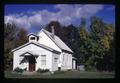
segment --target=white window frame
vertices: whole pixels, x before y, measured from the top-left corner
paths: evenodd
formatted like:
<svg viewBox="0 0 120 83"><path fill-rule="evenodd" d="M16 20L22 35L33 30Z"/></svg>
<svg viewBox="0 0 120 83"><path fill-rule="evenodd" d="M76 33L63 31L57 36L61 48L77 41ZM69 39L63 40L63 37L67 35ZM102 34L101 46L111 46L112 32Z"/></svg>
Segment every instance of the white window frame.
<svg viewBox="0 0 120 83"><path fill-rule="evenodd" d="M41 65L44 66L46 65L46 56L47 55L41 55ZM44 56L45 59L43 59L43 56Z"/></svg>
<svg viewBox="0 0 120 83"><path fill-rule="evenodd" d="M54 60L54 62L58 63L56 62L58 62L58 58L55 57Z"/></svg>

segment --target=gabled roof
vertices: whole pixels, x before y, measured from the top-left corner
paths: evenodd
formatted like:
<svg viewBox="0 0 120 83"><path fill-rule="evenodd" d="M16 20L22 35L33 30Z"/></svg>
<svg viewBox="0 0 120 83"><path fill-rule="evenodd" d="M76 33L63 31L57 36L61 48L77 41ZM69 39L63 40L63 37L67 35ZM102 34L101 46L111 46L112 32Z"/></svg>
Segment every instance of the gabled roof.
<svg viewBox="0 0 120 83"><path fill-rule="evenodd" d="M74 52L57 36L55 34L53 39L52 35L53 34L49 32L44 29L43 28L40 32L42 31L55 43L61 50L66 51L72 53ZM49 47L45 45L35 42L33 43L34 42L29 42L19 47L12 50L13 52L20 49L21 48L22 48L30 44L34 44L35 45L46 49L50 51L57 52L55 53L59 53L61 52L57 51L56 50ZM39 37L37 34L31 33L32 34L28 34L28 36L33 35L37 37Z"/></svg>
<svg viewBox="0 0 120 83"><path fill-rule="evenodd" d="M60 53L60 52L49 47L42 44L40 44L36 42L37 43L33 42L29 42L25 44L16 48L12 50L13 52L22 48L28 45L33 44L35 45L43 48L56 53Z"/></svg>
<svg viewBox="0 0 120 83"><path fill-rule="evenodd" d="M61 40L58 36L54 35L54 39L51 35L53 34L49 32L44 29L42 29L43 32L56 44L60 49L71 52L72 53L74 52Z"/></svg>
<svg viewBox="0 0 120 83"><path fill-rule="evenodd" d="M29 51L30 52L26 52L20 55L21 56L28 56L32 55L36 57L39 56L35 54Z"/></svg>
<svg viewBox="0 0 120 83"><path fill-rule="evenodd" d="M39 38L40 37L36 35L38 34L31 33L26 36L28 36L32 35Z"/></svg>

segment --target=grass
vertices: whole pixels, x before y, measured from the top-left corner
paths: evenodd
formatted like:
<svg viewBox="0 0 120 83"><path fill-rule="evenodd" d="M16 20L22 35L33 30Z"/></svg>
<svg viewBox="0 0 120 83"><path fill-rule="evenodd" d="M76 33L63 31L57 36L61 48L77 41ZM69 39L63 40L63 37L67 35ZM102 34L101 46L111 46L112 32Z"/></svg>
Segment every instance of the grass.
<svg viewBox="0 0 120 83"><path fill-rule="evenodd" d="M5 78L42 78L40 79L45 78L87 78L85 79L98 78L96 79L101 78L99 79L106 78L114 78L114 76L115 76L113 72L97 72L83 71L79 71L75 70L73 71L67 71L59 73L57 73L50 75L43 75L39 74L29 75L15 74L14 72L14 74L9 71L5 71Z"/></svg>

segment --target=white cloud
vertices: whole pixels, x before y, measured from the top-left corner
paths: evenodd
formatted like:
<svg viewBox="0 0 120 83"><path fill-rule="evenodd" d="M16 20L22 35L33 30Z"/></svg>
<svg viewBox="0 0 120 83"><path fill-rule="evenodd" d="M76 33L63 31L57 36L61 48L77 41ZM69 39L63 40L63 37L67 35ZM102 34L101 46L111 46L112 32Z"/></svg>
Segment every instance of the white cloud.
<svg viewBox="0 0 120 83"><path fill-rule="evenodd" d="M27 28L31 28L32 26L39 27L41 24L44 25L48 24L50 21L57 20L63 25L68 25L70 24L75 20L77 19L75 18L88 17L95 14L101 10L103 9L103 5L78 5L80 4L73 5L61 4L57 4L59 5L55 5L54 8L54 9L58 9L59 11L57 12L53 12L49 11L46 9L39 11L26 11L26 13L23 13L11 15L5 16L5 23L14 21L18 26ZM29 13L30 15L27 14Z"/></svg>
<svg viewBox="0 0 120 83"><path fill-rule="evenodd" d="M28 18L28 21L33 25L40 25L38 24L42 22L42 18L40 14L36 14Z"/></svg>
<svg viewBox="0 0 120 83"><path fill-rule="evenodd" d="M17 23L19 27L25 28L26 26L26 28L31 26L31 25L28 19L28 16L24 16L16 18L16 23Z"/></svg>
<svg viewBox="0 0 120 83"><path fill-rule="evenodd" d="M5 24L12 21L13 19L13 17L11 16L5 16L4 18L4 22Z"/></svg>
<svg viewBox="0 0 120 83"><path fill-rule="evenodd" d="M99 11L103 9L103 5L84 5L84 6L77 8L76 9L76 16L79 17L88 17L95 14Z"/></svg>

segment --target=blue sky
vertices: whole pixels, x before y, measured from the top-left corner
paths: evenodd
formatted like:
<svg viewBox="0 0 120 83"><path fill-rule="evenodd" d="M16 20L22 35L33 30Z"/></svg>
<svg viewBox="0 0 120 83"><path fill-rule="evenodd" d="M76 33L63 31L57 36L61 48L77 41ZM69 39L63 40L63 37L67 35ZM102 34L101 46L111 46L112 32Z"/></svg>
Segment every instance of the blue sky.
<svg viewBox="0 0 120 83"><path fill-rule="evenodd" d="M64 25L66 26L70 24L75 24L73 25L79 26L80 24L80 19L81 17L85 17L87 20L87 25L88 25L90 21L90 17L94 15L95 16L97 16L103 19L104 22L111 23L115 25L115 6L110 4L111 5L97 4L24 4L16 5L18 4L11 5L7 4L5 5L4 20L5 18L4 22L6 23L10 22L14 22L20 27L25 28L30 32L39 32L38 29L41 25L45 26L47 24L51 21L59 21L64 27Z"/></svg>

